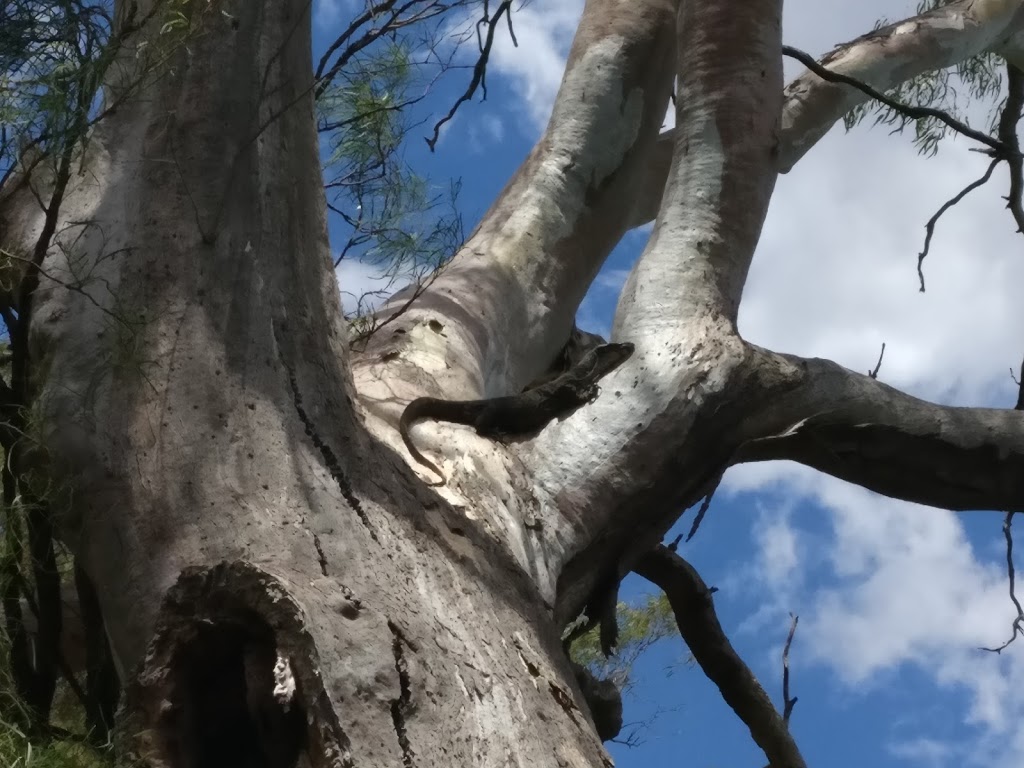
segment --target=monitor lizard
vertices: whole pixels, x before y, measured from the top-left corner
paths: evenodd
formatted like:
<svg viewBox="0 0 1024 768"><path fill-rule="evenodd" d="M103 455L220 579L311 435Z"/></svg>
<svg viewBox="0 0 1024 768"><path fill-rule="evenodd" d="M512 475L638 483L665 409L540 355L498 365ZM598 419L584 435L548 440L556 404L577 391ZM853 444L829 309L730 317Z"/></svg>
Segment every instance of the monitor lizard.
<svg viewBox="0 0 1024 768"><path fill-rule="evenodd" d="M409 430L414 422L423 419L432 419L472 426L480 436L498 439L528 435L538 432L551 421L593 401L600 392L598 381L628 359L634 351L632 343L606 343L591 347L573 366L556 377L531 387L518 394L480 400L454 401L428 397L415 398L405 408L399 421L399 431L409 452L417 462L429 468L446 483L446 478L439 468L418 450L411 439Z"/></svg>

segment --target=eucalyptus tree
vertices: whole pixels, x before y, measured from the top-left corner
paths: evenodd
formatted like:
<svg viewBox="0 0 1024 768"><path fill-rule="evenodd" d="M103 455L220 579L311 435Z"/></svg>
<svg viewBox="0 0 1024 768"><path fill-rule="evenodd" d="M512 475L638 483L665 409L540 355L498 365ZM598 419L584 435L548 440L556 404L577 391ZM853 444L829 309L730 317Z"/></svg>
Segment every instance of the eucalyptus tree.
<svg viewBox="0 0 1024 768"><path fill-rule="evenodd" d="M49 235L38 194L12 193L1 204L11 250L45 245L27 321L33 386L31 467L51 480L47 498L59 533L94 586L126 697L118 724L123 749L156 765L217 765L262 760L271 765L607 765L583 688L593 688L564 655L563 630L585 607L599 604L632 569L663 586L690 648L775 766L804 764L785 723L719 631L700 577L660 539L685 508L711 495L725 468L742 462L789 458L886 495L946 508L1020 510L1024 505L1024 415L1018 410L955 408L922 401L832 362L777 353L745 342L735 326L742 293L777 175L793 167L831 126L876 93L987 54L1005 60L1009 91L999 132L972 136L1019 178L1020 152L1015 143L1024 4L999 0L960 0L851 40L785 87L780 0L587 1L546 131L457 254L424 288L400 292L378 309L379 328L351 345L327 239L307 1L192 0L180 8L187 19L205 13L202 33L173 51L166 75L140 83L94 131ZM407 454L396 427L405 405L422 395L465 400L516 393L555 364L572 333L576 309L611 249L631 228L653 221L653 229L619 299L611 338L636 345L632 358L601 381L597 399L528 438L495 442L462 427L429 422L414 428L416 442L445 472L444 486ZM159 36L156 19L141 25L135 50ZM119 6L117 20L147 12L147 1ZM676 128L660 132L675 88ZM131 75L132 57L124 56L112 92Z"/></svg>

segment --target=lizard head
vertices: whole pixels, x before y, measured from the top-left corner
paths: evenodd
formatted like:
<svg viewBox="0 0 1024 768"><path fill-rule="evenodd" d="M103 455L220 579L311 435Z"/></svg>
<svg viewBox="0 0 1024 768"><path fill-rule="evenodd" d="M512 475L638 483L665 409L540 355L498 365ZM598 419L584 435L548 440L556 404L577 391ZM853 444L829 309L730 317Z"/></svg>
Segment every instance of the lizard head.
<svg viewBox="0 0 1024 768"><path fill-rule="evenodd" d="M592 350L596 357L597 377L602 377L613 371L628 359L633 353L635 348L633 344L626 342L622 343L610 342L596 347Z"/></svg>

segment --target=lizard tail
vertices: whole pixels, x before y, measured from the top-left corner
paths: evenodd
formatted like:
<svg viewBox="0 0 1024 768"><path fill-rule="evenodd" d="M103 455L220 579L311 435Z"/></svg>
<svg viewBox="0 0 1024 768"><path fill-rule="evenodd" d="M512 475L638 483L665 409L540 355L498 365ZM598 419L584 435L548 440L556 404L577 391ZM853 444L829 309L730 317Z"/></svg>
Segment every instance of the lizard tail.
<svg viewBox="0 0 1024 768"><path fill-rule="evenodd" d="M446 484L446 477L442 472L435 464L422 454L412 441L409 432L409 425L405 423L401 425L400 431L403 441L408 451L417 462L425 466L435 473L440 479L439 485Z"/></svg>

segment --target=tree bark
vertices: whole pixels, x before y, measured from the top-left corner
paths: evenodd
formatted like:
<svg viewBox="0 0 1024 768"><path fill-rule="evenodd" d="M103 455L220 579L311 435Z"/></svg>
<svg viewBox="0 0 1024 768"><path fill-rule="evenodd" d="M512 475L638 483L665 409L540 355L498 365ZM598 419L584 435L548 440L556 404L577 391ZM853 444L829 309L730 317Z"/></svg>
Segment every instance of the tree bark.
<svg viewBox="0 0 1024 768"><path fill-rule="evenodd" d="M1016 0L956 0L929 11L885 26L838 46L819 60L822 65L867 84L883 92L924 73L954 66L970 58L988 52L999 54L1019 66L1024 62L1024 4ZM867 99L864 93L849 86L826 82L809 71L788 84L785 90L778 157L778 170L786 174L847 113ZM634 205L631 226L640 226L653 220L658 213L664 182L673 152L675 129L663 132L650 156L647 176L650 181Z"/></svg>
<svg viewBox="0 0 1024 768"><path fill-rule="evenodd" d="M602 765L606 760L542 596L498 535L436 498L389 449L368 437L355 408L345 328L327 240L312 96L309 4L300 0L253 3L236 0L202 16L202 33L175 52L164 76L149 83L91 135L89 169L75 178L62 212L62 233L48 255L32 321L32 363L39 376L40 435L50 473L66 482L53 504L65 540L96 588L127 699L119 725L126 747L157 765L212 765L229 754L244 763L254 748L286 765L297 749L308 750L310 764ZM6 201L5 218L26 243L39 233L43 216L30 193ZM82 292L66 289L69 280L84 275Z"/></svg>
<svg viewBox="0 0 1024 768"><path fill-rule="evenodd" d="M949 506L1020 505L1024 414L938 410L828 364L778 355L746 344L735 329L738 306L777 174L850 106L830 87L782 90L780 0L752 3L658 0L588 0L547 130L463 248L412 307L351 354L327 240L313 105L309 5L305 0L193 2L202 33L174 52L162 77L151 79L94 132L61 211L62 227L47 255L31 318L41 465L63 482L49 500L62 533L96 592L126 696L118 726L123 747L155 765L600 765L609 763L560 643L561 629L602 585L616 582L737 461L790 457L893 495ZM442 462L449 484L431 490L410 466L396 428L403 406L424 393L459 399L514 393L550 364L569 334L578 304L611 248L656 203L658 220L620 298L612 338L636 344L634 357L604 381L600 398L528 441L501 446L460 427L430 423L416 427L416 442ZM25 189L4 199L0 213L17 242L28 244L44 230L36 195ZM959 57L995 44L1014 28L1017 3L972 3L973 13L990 6L991 35L956 48ZM668 156L658 135L674 77L678 79L677 123ZM933 28L922 21L906 34L925 45ZM141 33L148 43L160 41L158 19ZM817 97L813 127L795 128ZM387 316L408 297L401 293L379 312Z"/></svg>

